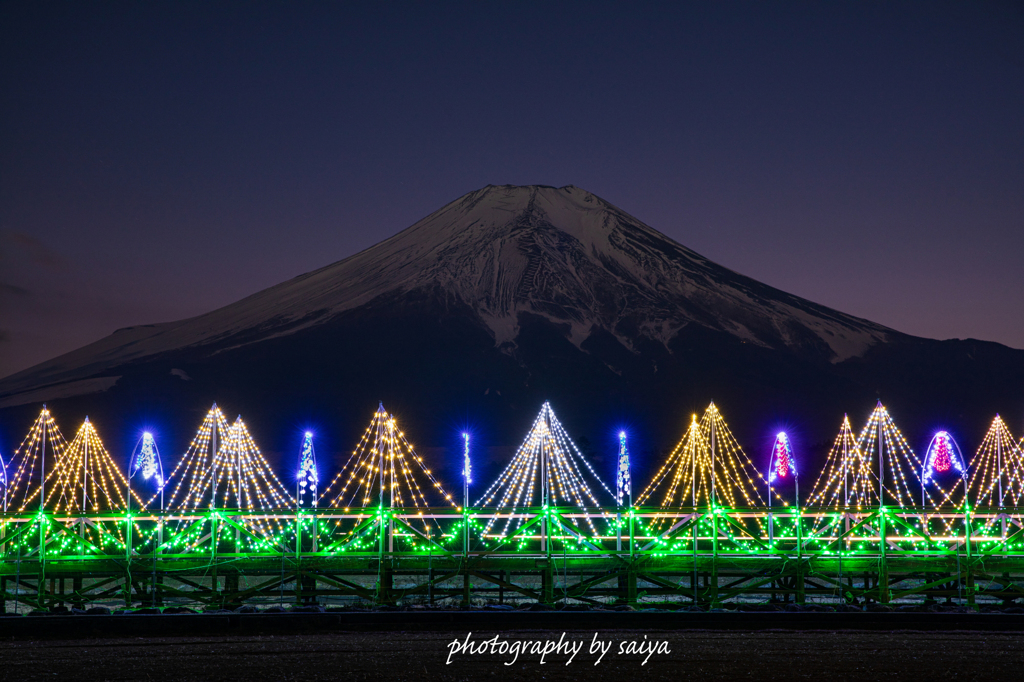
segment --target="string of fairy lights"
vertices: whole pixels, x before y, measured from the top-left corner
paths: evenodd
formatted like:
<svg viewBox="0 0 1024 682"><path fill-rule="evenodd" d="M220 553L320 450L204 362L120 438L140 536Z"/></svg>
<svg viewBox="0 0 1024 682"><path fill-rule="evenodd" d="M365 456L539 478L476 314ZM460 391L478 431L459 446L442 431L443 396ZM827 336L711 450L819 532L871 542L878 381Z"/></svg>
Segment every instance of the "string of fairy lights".
<svg viewBox="0 0 1024 682"><path fill-rule="evenodd" d="M319 479L314 449L312 432L307 431L304 435L299 460L299 471L297 477L297 491L296 498L300 507L307 504L307 493L309 496L308 501L315 504L318 497L317 490Z"/></svg>
<svg viewBox="0 0 1024 682"><path fill-rule="evenodd" d="M858 447L868 462L877 463L876 473L879 483L879 506L891 501L901 507L913 506L914 496L911 481L922 488L922 506L937 506L951 494L936 480L930 481L931 486L923 485L920 477L924 472L924 464L895 424L887 409L879 401L857 440Z"/></svg>
<svg viewBox="0 0 1024 682"><path fill-rule="evenodd" d="M972 459L967 488L967 499L974 507L1005 508L1016 508L1024 504L1024 454L1001 416L997 415L993 420L976 453Z"/></svg>
<svg viewBox="0 0 1024 682"><path fill-rule="evenodd" d="M5 490L5 499L8 510L23 512L32 508L40 509L46 486L44 476L47 461L52 468L54 462L60 462L67 447L67 443L60 431L50 411L44 406L21 443L12 455Z"/></svg>
<svg viewBox="0 0 1024 682"><path fill-rule="evenodd" d="M549 402L545 402L524 441L511 461L494 482L481 496L475 507L494 507L507 511L503 523L499 523L500 515L491 517L484 528L485 536L493 532L502 539L522 524L524 518L516 512L532 507L551 507L570 506L585 510L602 508L594 489L599 486L614 500L615 496L580 451L557 418ZM597 532L590 513L583 517L592 533Z"/></svg>
<svg viewBox="0 0 1024 682"><path fill-rule="evenodd" d="M47 478L53 482L46 493L45 508L58 513L86 513L126 508L127 480L116 464L100 439L92 422L87 417ZM143 500L135 496L136 501L141 505Z"/></svg>
<svg viewBox="0 0 1024 682"><path fill-rule="evenodd" d="M660 507L691 507L720 505L734 507L743 506L754 507L766 504L757 487L766 480L736 440L716 405L711 403L700 420L693 414L687 432L655 474L651 482L637 498L639 506L653 500Z"/></svg>
<svg viewBox="0 0 1024 682"><path fill-rule="evenodd" d="M385 410L381 402L369 424L346 462L319 498L320 506L343 509L347 512L354 508L380 507L425 509L431 506L427 493L430 488L448 504L457 508L456 500L444 488L398 426L396 418ZM422 522L423 531L428 534L434 532L425 518ZM341 522L336 520L335 525L341 527Z"/></svg>
<svg viewBox="0 0 1024 682"><path fill-rule="evenodd" d="M840 430L828 454L825 464L806 501L806 506L826 509L853 508L860 511L871 506L877 506L877 492L872 471L872 463L861 449L855 436L848 416L844 415Z"/></svg>
<svg viewBox="0 0 1024 682"><path fill-rule="evenodd" d="M129 461L127 477L118 466L87 417L69 444L63 437L50 411L44 406L7 462L0 458L0 484L5 512L45 511L70 515L130 509L161 509L177 512L217 509L250 513L320 507L347 511L371 508L426 510L438 502L462 509L411 445L394 417L380 405L344 466L321 494L312 433L306 433L300 446L294 496L275 473L240 416L230 425L216 403L207 413L184 454L166 476L152 433L144 433ZM619 506L758 508L777 501L785 508L795 503L791 492L781 493L777 487L797 474L797 454L785 433L778 434L762 473L740 446L714 402L700 417L693 415L685 434L640 494L633 499L630 460L625 432L619 434L613 492L571 439L549 404L545 402L514 457L478 499L475 508L499 511L477 527L481 537L504 538L522 524L527 510L545 506L581 509L585 525L596 535L595 519L610 517L600 498L602 490ZM920 458L880 401L857 436L846 415L816 481L805 500L794 497L803 509L860 511L887 504L902 508L1017 508L1024 504L1024 450L1003 419L996 415L973 457L966 459L950 432L937 432ZM285 521L251 521L258 537L279 537L288 530ZM463 433L462 472L465 487L471 482L468 435ZM129 480L137 474L151 483L152 497L144 501ZM313 520L315 533L331 529Z"/></svg>

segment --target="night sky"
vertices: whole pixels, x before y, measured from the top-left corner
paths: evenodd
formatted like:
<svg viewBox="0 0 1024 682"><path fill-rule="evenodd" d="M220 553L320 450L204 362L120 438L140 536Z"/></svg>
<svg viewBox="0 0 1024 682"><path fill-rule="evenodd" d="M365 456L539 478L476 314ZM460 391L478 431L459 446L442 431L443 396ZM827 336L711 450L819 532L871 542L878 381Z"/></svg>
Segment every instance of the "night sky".
<svg viewBox="0 0 1024 682"><path fill-rule="evenodd" d="M787 291L913 334L937 338L982 338L1024 349L1024 5L1017 3L692 4L636 12L633 4L466 3L455 4L47 3L0 4L0 377L97 339L119 327L196 315L369 247L468 191L490 184L575 184L599 195L716 262Z"/></svg>

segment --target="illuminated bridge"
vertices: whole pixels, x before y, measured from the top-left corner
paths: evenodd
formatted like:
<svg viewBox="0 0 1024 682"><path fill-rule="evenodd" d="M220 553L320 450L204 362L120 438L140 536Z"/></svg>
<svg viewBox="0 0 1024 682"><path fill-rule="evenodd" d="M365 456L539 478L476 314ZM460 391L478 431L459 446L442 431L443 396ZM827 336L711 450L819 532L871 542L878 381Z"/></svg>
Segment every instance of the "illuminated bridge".
<svg viewBox="0 0 1024 682"><path fill-rule="evenodd" d="M0 596L7 611L90 606L232 608L242 605L461 604L501 603L672 604L712 608L729 602L846 604L1005 603L1024 597L1024 526L1019 508L1024 470L1021 447L998 416L969 463L948 433L936 434L923 458L914 453L881 403L857 436L845 418L822 472L801 498L796 455L780 432L761 472L736 441L714 403L698 417L646 487L633 486L625 434L621 434L615 482L608 486L579 452L546 402L523 443L503 473L473 502L469 435L465 436L461 491L446 490L382 406L334 479L320 481L311 434L305 434L294 490L275 475L240 418L230 425L214 404L182 458L166 472L154 439L146 433L132 454L127 476L115 463L88 419L68 443L45 407L0 475L4 493L0 540Z"/></svg>

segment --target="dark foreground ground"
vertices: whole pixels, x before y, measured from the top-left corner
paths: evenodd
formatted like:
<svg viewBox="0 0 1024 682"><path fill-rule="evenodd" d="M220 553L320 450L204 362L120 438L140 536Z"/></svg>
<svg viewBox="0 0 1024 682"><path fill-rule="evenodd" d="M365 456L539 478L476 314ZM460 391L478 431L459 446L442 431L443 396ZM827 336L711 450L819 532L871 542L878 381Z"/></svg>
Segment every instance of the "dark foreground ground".
<svg viewBox="0 0 1024 682"><path fill-rule="evenodd" d="M743 630L604 630L597 632L598 638L614 644L599 666L588 650L595 630L567 630L565 640L585 642L580 652L568 667L566 655L550 654L542 666L537 654L521 655L514 665L505 666L510 654L455 656L447 666L448 644L454 639L465 640L466 631L329 631L320 633L192 636L147 636L66 640L7 637L0 644L0 679L5 680L261 680L574 680L632 682L643 680L935 680L1024 679L1024 633L983 631ZM645 666L641 655L616 655L620 641L667 641L671 654L652 655ZM520 630L512 632L473 632L473 639L487 639L497 635L506 640L560 640L562 630Z"/></svg>

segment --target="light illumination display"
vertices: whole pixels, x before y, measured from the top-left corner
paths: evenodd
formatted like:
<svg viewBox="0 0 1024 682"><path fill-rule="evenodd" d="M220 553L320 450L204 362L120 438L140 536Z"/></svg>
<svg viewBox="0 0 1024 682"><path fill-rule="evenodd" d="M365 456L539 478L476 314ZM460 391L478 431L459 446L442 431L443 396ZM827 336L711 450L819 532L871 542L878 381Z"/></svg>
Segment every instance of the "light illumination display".
<svg viewBox="0 0 1024 682"><path fill-rule="evenodd" d="M287 489L275 474L257 446L240 415L229 430L227 440L221 444L213 463L199 482L196 499L205 493L212 493L212 506L219 509L276 510L286 509L294 506L294 501Z"/></svg>
<svg viewBox="0 0 1024 682"><path fill-rule="evenodd" d="M601 507L594 491L594 487L600 487L614 500L614 495L593 469L571 439L555 415L549 402L545 402L524 441L511 461L476 503L475 507L497 507L509 513L500 524L498 516L491 517L484 529L485 535L494 531L502 538L520 525L524 519L516 513L531 507L551 507L570 506L584 510L596 510ZM597 533L590 513L583 518L590 531ZM598 511L597 516L605 516Z"/></svg>
<svg viewBox="0 0 1024 682"><path fill-rule="evenodd" d="M464 443L462 476L464 489L463 503L464 507L468 507L469 503L469 486L472 482L472 470L470 456L470 438L469 434L464 432L462 435Z"/></svg>
<svg viewBox="0 0 1024 682"><path fill-rule="evenodd" d="M656 473L652 481L637 499L637 504L644 504L650 500L662 507L715 505L724 504L732 507L745 506L765 506L756 486L765 480L735 439L715 404L711 403L700 420L693 414L689 428L683 438Z"/></svg>
<svg viewBox="0 0 1024 682"><path fill-rule="evenodd" d="M52 479L54 484L47 489L45 507L56 512L94 512L127 509L125 493L129 483L104 446L90 420L86 418L75 437L55 464L54 468L47 477L48 481ZM144 502L136 496L138 502L141 506Z"/></svg>
<svg viewBox="0 0 1024 682"><path fill-rule="evenodd" d="M791 475L794 477L797 475L792 450L788 436L785 432L778 433L773 447L769 469L769 483L773 482L778 478L784 479Z"/></svg>
<svg viewBox="0 0 1024 682"><path fill-rule="evenodd" d="M222 444L229 439L230 428L221 410L215 403L207 413L197 432L186 451L168 476L166 488L171 490L166 506L171 509L196 509L213 506L214 497L209 478L217 457L217 451Z"/></svg>
<svg viewBox="0 0 1024 682"><path fill-rule="evenodd" d="M1024 505L1024 460L1021 449L1010 432L1004 420L998 414L993 420L972 461L968 486L968 501L976 507L989 507L993 508L1018 507Z"/></svg>
<svg viewBox="0 0 1024 682"><path fill-rule="evenodd" d="M921 485L919 472L923 472L923 464L897 427L885 407L879 401L857 440L858 447L867 460L877 465L876 474L880 481L881 499L877 500L879 505L894 503L900 506L912 506L914 502L914 489ZM927 486L923 486L923 503L935 507L951 494L936 482L933 487L937 490L938 497L933 496Z"/></svg>
<svg viewBox="0 0 1024 682"><path fill-rule="evenodd" d="M826 459L825 464L806 501L807 506L828 509L846 508L850 507L860 510L877 503L877 494L874 482L871 462L860 449L852 430L849 418L845 415L840 430Z"/></svg>
<svg viewBox="0 0 1024 682"><path fill-rule="evenodd" d="M296 498L299 506L301 507L307 504L307 492L309 495L308 502L314 503L318 500L317 489L319 479L316 463L312 432L307 431L304 435L300 455Z"/></svg>
<svg viewBox="0 0 1024 682"><path fill-rule="evenodd" d="M768 476L768 494L767 498L768 508L772 507L772 498L776 493L773 483L784 480L793 480L796 501L795 505L799 506L799 481L795 463L795 458L788 435L784 432L779 432L775 439L769 461Z"/></svg>
<svg viewBox="0 0 1024 682"><path fill-rule="evenodd" d="M162 463L153 435L149 432L144 432L133 454L129 476L130 480L140 471L144 480L153 479L159 491L164 487L164 477Z"/></svg>
<svg viewBox="0 0 1024 682"><path fill-rule="evenodd" d="M8 493L7 486L7 476L6 465L0 452L0 484L3 488L3 502L2 511L7 512L7 503L8 499L7 494Z"/></svg>
<svg viewBox="0 0 1024 682"><path fill-rule="evenodd" d="M163 483L162 466L154 439L151 433L145 432L143 435L142 446L135 464L135 470L141 469L143 477L146 481L155 476L155 481L158 487L162 487Z"/></svg>
<svg viewBox="0 0 1024 682"><path fill-rule="evenodd" d="M620 434L612 496L545 403L523 445L474 510L456 506L381 405L347 465L319 500L331 501L331 509L313 508L319 486L311 433L305 434L298 469L308 477L292 498L270 468L240 417L231 426L214 406L181 461L164 481L157 444L147 432L133 450L125 480L88 419L67 444L45 408L0 475L8 511L0 519L0 567L7 579L7 608L40 608L123 599L128 607L189 603L207 608L251 602L360 600L389 605L408 600L452 601L488 598L553 602L577 599L635 602L669 599L709 606L733 600L795 599L857 604L953 599L969 608L1015 600L1024 574L1024 533L1017 522L1024 499L1024 456L1001 417L994 419L970 466L948 433L938 432L919 461L880 403L858 438L845 417L805 508L772 509L799 471L790 439L778 433L764 475L756 473L714 405L691 419L687 433L634 505L630 504L629 456L625 434ZM148 478L172 494L170 509L135 503L128 487ZM464 487L472 479L469 436L463 433L461 464ZM456 509L429 508L441 499ZM596 533L595 523L613 532Z"/></svg>
<svg viewBox="0 0 1024 682"><path fill-rule="evenodd" d="M948 432L940 431L933 438L926 453L925 462L925 467L922 478L923 482L927 484L938 474L947 472L954 468L962 477L966 477L966 469L962 461L962 457L955 442Z"/></svg>
<svg viewBox="0 0 1024 682"><path fill-rule="evenodd" d="M625 430L619 433L619 445L616 470L616 500L617 506L621 507L624 503L628 506L632 506L632 491L630 463Z"/></svg>
<svg viewBox="0 0 1024 682"><path fill-rule="evenodd" d="M427 492L431 487L446 502L454 507L458 504L436 478L399 428L395 417L387 412L381 403L349 458L319 499L329 507L347 510L377 506L381 509L431 507ZM428 534L434 532L424 518L421 529ZM420 477L426 479L421 485Z"/></svg>
<svg viewBox="0 0 1024 682"><path fill-rule="evenodd" d="M167 502L167 509L184 511L205 509L238 510L250 512L293 509L295 501L272 469L254 441L241 416L229 427L221 410L214 403L185 454L167 478L167 488L174 484ZM259 538L279 537L285 525L281 520L256 517L247 519L240 524ZM192 534L182 537L180 543L187 549L194 549L203 531L199 526ZM191 524L183 520L179 525L185 527Z"/></svg>
<svg viewBox="0 0 1024 682"><path fill-rule="evenodd" d="M67 443L58 428L49 410L44 406L23 440L12 456L8 471L8 484L5 489L7 497L8 509L22 512L30 508L41 508L41 493L45 492L46 485L43 479L44 468L61 459L67 447Z"/></svg>
<svg viewBox="0 0 1024 682"><path fill-rule="evenodd" d="M167 479L167 488L174 484L166 506L171 509L198 509L203 508L265 510L286 509L294 506L294 500L272 469L254 441L240 415L230 427L216 403L208 413L188 449Z"/></svg>

